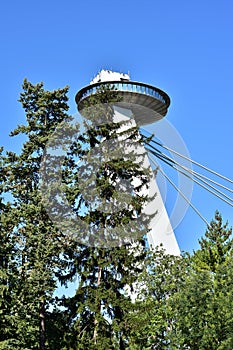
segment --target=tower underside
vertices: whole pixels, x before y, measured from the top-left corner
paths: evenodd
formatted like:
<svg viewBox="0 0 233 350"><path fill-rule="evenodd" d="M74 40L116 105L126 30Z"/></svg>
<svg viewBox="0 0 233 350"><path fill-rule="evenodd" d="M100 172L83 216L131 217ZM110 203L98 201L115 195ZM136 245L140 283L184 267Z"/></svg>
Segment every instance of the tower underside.
<svg viewBox="0 0 233 350"><path fill-rule="evenodd" d="M170 103L170 99L166 93L159 89L150 85L137 82L132 82L107 81L89 85L80 90L76 96L76 101L80 112L84 107L91 106L92 100L92 96L99 93L100 89L105 87L114 92L116 96L115 100L113 104L124 108L129 109L133 112L134 118L138 125L144 125L153 123L163 118L166 114Z"/></svg>

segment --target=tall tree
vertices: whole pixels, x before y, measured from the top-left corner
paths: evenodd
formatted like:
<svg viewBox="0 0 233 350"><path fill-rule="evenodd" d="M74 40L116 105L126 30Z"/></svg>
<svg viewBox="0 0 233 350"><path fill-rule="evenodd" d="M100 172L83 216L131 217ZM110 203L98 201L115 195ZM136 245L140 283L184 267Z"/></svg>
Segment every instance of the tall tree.
<svg viewBox="0 0 233 350"><path fill-rule="evenodd" d="M13 346L12 339L14 336L15 329L14 322L14 318L12 314L12 307L15 303L16 295L15 287L17 283L17 272L15 258L16 249L15 246L15 240L13 234L12 235L14 224L14 211L10 202L6 195L7 188L6 184L7 174L7 169L4 164L3 148L1 149L0 160L0 311L1 315L0 330L0 348L9 348Z"/></svg>
<svg viewBox="0 0 233 350"><path fill-rule="evenodd" d="M72 333L66 349L124 349L128 346L130 331L129 333L128 315L135 307L132 298L138 278L144 267L143 260L146 254L145 237L148 227L149 218L143 213L143 207L148 199L142 189L148 185L150 174L149 170L143 168L144 153L139 158L135 150L140 147L140 140L137 126L128 121L113 122L113 106L117 97L112 86L98 90L95 96L89 100L90 104L82 112L85 117L85 129L80 138L82 142L82 149L73 146L69 156L74 160L69 162L69 172L64 177L69 185L69 191L67 195L74 212L81 217L86 224L86 244L79 231L78 243L73 252L73 274L78 276L78 287L74 297L64 302L67 307L70 318ZM75 159L82 155L82 162L78 171Z"/></svg>
<svg viewBox="0 0 233 350"><path fill-rule="evenodd" d="M7 168L7 191L10 196L14 215L11 219L9 237L14 237L12 251L14 251L14 267L17 278L12 285L8 283L8 288L11 288L10 295L16 296L10 301L11 316L14 320L13 327L14 331L11 341L11 348L18 349L44 349L49 347L49 339L46 340L46 318L49 314L52 306L53 293L57 286L55 271L60 269L64 266L61 257L65 244L65 239L50 219L43 205L39 187L41 162L46 148L46 143L58 124L69 118L67 112L68 108L67 87L49 92L44 89L42 83L34 85L25 80L23 86L23 90L19 100L24 108L27 121L26 125L18 126L10 135L15 136L20 133L26 136L20 155L9 151L4 160L5 168Z"/></svg>

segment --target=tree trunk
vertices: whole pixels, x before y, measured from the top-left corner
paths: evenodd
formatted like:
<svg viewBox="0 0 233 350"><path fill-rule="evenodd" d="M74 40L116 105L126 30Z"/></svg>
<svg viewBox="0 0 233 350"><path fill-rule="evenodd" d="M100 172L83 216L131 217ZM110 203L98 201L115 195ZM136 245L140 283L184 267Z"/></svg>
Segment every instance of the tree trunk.
<svg viewBox="0 0 233 350"><path fill-rule="evenodd" d="M98 329L97 331L98 325L98 321L95 317L94 324L94 332L93 337L95 345L97 343ZM99 266L98 271L97 286L99 286L101 281L102 268L100 267ZM99 311L102 311L100 310L101 308L101 303L99 306Z"/></svg>
<svg viewBox="0 0 233 350"><path fill-rule="evenodd" d="M39 313L40 323L40 350L45 350L45 302L43 301L41 302L40 303Z"/></svg>

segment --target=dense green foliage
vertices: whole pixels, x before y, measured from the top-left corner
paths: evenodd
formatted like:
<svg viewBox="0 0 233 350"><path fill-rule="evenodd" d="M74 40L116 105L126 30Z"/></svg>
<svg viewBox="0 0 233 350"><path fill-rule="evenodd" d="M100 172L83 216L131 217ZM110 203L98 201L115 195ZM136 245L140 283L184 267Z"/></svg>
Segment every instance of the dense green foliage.
<svg viewBox="0 0 233 350"><path fill-rule="evenodd" d="M124 121L112 123L112 102L116 102L116 96L110 87L99 92L99 97L91 100L92 110L87 105L83 113L85 117L85 127L81 134L77 133L78 127L67 113L68 109L67 87L53 91L46 91L42 83L34 85L25 80L19 100L25 111L26 125L17 127L12 136L22 133L26 139L19 154L0 149L0 213L1 217L0 236L0 349L49 349L53 350L100 349L182 349L231 350L233 346L233 288L232 231L222 221L221 215L217 211L214 220L210 223L197 251L177 257L166 255L160 246L155 252L147 249L145 237L149 218L145 217L142 208L147 198L140 190L147 185L150 174L143 166L143 155L139 162L135 152L140 143L137 127ZM77 220L61 219L61 215L66 213L61 205L61 198L56 195L59 187L65 194L66 200ZM72 297L56 296L55 292L60 285L66 286L76 280L76 286ZM55 181L54 173L61 157L62 161L61 183ZM45 190L41 192L41 177L48 179ZM59 154L61 143L66 151L65 158ZM127 193L122 192L121 181L128 189ZM52 140L49 147L58 151L49 153L48 142ZM137 187L130 185L138 178ZM54 211L47 210L49 202ZM83 161L77 166L80 157Z"/></svg>
<svg viewBox="0 0 233 350"><path fill-rule="evenodd" d="M2 296L1 322L4 329L1 333L2 348L27 349L36 349L44 347L45 331L44 321L45 315L53 305L53 293L57 287L54 273L65 267L61 257L65 244L64 238L53 225L42 204L39 188L39 170L46 142L56 126L69 115L65 114L68 109L67 100L67 88L51 92L45 91L42 84L33 85L25 80L23 87L23 91L20 96L20 101L25 111L27 122L26 126L19 126L12 132L12 136L22 133L27 137L20 154L9 152L2 156L3 170L3 199L1 205L1 243L2 267L4 290ZM8 204L4 203L8 198Z"/></svg>
<svg viewBox="0 0 233 350"><path fill-rule="evenodd" d="M143 154L140 165L137 160L135 149L140 146L138 133L136 127L125 121L112 122L113 116L112 102L117 101L114 92L108 87L103 90L98 91L98 96L91 98L91 109L88 105L82 113L86 117L84 122L85 128L81 137L82 148L73 147L69 155L69 164L76 164L75 159L82 155L83 161L78 173L69 166L69 172L66 177L66 181L71 177L68 197L72 199L71 204L74 212L78 213L83 204L85 208L82 218L87 224L87 245L78 243L74 248L72 257L73 265L73 276L77 274L79 282L75 296L66 302L68 312L72 308L69 321L72 326L72 335L69 340L69 347L76 349L123 349L127 348L129 331L127 321L128 314L134 309L130 294L135 291L138 276L142 273L144 259L146 252L144 236L147 231L148 218L142 213L142 207L147 198L139 192L147 183L150 175L149 171L142 168ZM85 173L85 188L74 196L72 191L82 186L80 178ZM121 186L121 182L129 188L127 192ZM136 188L132 183L135 179L139 180ZM129 148L134 143L133 151ZM130 150L126 155L126 149ZM140 215L140 220L136 220Z"/></svg>
<svg viewBox="0 0 233 350"><path fill-rule="evenodd" d="M233 334L232 330L233 310L232 298L233 294L232 277L233 268L232 259L233 248L231 235L233 230L227 228L227 224L223 224L221 217L217 211L215 216L215 220L211 222L206 232L205 237L200 240L200 249L195 252L188 262L184 281L182 283L178 293L173 296L174 301L176 325L175 329L179 337L179 345L185 349L233 349Z"/></svg>

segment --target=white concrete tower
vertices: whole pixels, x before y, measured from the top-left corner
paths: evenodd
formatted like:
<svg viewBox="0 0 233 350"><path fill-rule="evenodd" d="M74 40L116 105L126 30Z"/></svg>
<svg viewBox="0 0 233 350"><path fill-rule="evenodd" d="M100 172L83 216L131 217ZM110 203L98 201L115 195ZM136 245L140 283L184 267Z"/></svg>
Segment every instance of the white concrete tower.
<svg viewBox="0 0 233 350"><path fill-rule="evenodd" d="M153 86L139 82L131 81L129 75L102 69L90 83L90 84L79 91L76 96L76 101L79 111L82 111L83 102L88 100L89 97L96 93L101 85L113 86L117 93L120 102L114 103L114 109L115 113L114 118L115 121L130 119L139 126L153 123L165 117L168 108L170 104L170 98L165 92ZM150 224L150 232L148 235L148 243L154 247L162 243L165 250L168 254L176 255L180 255L180 250L175 236L165 207L155 177L150 182L150 194L156 194L155 198L150 203L146 210L148 214L157 212ZM149 159L146 157L143 166L150 167Z"/></svg>

